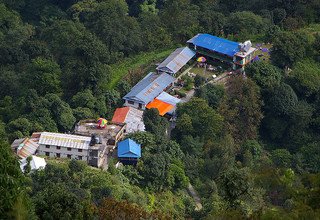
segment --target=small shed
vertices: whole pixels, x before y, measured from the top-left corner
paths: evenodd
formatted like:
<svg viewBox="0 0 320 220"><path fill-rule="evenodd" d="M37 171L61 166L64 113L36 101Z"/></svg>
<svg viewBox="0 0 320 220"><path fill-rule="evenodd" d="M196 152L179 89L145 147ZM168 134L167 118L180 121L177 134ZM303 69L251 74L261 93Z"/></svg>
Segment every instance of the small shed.
<svg viewBox="0 0 320 220"><path fill-rule="evenodd" d="M32 155L32 160L30 162L31 171L42 169L44 169L45 168L47 163L46 162L44 158L39 157ZM25 159L20 160L20 168L23 173L25 168L25 167L27 164L27 158L23 158Z"/></svg>
<svg viewBox="0 0 320 220"><path fill-rule="evenodd" d="M137 161L141 156L141 145L137 143L133 140L129 138L118 143L118 152L117 154L120 161L125 164L133 164L137 162Z"/></svg>

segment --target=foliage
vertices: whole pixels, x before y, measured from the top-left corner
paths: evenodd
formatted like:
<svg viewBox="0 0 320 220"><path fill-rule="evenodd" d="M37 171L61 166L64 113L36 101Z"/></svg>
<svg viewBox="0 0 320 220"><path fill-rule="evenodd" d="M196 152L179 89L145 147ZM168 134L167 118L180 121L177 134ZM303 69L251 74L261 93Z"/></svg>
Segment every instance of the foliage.
<svg viewBox="0 0 320 220"><path fill-rule="evenodd" d="M273 48L271 52L271 59L274 64L282 68L286 66L292 67L296 62L306 57L308 49L310 45L310 43L307 37L304 33L302 33L280 32L274 39L273 44Z"/></svg>
<svg viewBox="0 0 320 220"><path fill-rule="evenodd" d="M249 77L253 79L262 90L266 90L270 89L274 86L276 86L280 84L282 78L282 74L279 69L272 65L268 63L264 62L254 62L253 64L249 65L247 69L246 68L246 73Z"/></svg>
<svg viewBox="0 0 320 220"><path fill-rule="evenodd" d="M217 109L225 95L225 90L223 86L219 85L206 84L206 85L196 90L196 91L195 95L200 98L207 100L210 107Z"/></svg>
<svg viewBox="0 0 320 220"><path fill-rule="evenodd" d="M258 134L258 129L260 122L263 117L261 110L262 104L260 96L260 92L259 88L252 80L247 78L245 79L241 76L240 76L230 78L228 82L229 84L226 91L227 95L223 105L221 106L220 111L222 115L224 115L226 120L228 124L228 128L237 143L242 143L247 140L251 140L256 138Z"/></svg>
<svg viewBox="0 0 320 220"><path fill-rule="evenodd" d="M13 154L11 150L9 145L2 140L0 143L0 157L1 161L0 168L0 186L1 184L0 193L0 204L1 202L0 211L0 218L7 219L13 219L17 218L28 219L35 219L35 217L27 194L23 186L25 185L25 179L19 167L18 161Z"/></svg>

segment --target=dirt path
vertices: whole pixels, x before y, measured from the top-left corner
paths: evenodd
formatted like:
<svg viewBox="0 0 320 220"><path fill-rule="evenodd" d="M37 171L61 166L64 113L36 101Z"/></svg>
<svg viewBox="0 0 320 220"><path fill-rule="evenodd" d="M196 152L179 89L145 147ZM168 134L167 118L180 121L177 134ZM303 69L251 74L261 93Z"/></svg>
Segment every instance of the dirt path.
<svg viewBox="0 0 320 220"><path fill-rule="evenodd" d="M196 204L196 208L195 209L196 211L200 211L203 207L201 203L201 200L193 186L189 183L188 187L188 191L190 195L191 196L192 196Z"/></svg>

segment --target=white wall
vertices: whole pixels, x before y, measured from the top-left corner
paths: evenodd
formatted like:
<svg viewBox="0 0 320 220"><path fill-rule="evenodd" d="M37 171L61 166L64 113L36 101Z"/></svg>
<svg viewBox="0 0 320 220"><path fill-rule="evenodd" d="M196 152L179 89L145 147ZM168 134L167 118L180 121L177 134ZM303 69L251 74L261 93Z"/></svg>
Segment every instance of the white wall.
<svg viewBox="0 0 320 220"><path fill-rule="evenodd" d="M125 100L124 106L134 107L134 108L138 109L145 110L145 105L142 104L142 108L139 108L139 103L137 102L132 103L134 104L129 104L128 100Z"/></svg>
<svg viewBox="0 0 320 220"><path fill-rule="evenodd" d="M39 145L38 152L39 155L47 155L44 153L48 152L50 153L49 157L56 157L56 153L60 153L60 158L67 158L67 155L71 155L71 158L76 159L78 159L78 156L82 156L82 160L85 161L89 160L88 159L88 150L83 149L82 152L78 152L78 149L72 148L71 147L71 151L68 151L68 148L64 147L62 147L59 149L57 149L57 146L54 146L50 145L50 148L46 148L46 145Z"/></svg>

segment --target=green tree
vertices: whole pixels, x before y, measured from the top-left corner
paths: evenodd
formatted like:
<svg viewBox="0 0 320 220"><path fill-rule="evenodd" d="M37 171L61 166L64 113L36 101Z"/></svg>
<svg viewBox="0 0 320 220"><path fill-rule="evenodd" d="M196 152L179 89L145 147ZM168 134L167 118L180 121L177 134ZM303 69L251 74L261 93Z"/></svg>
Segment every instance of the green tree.
<svg viewBox="0 0 320 220"><path fill-rule="evenodd" d="M92 8L86 8L83 10L82 17L86 26L96 34L107 47L106 51L114 61L118 60L123 54L128 55L134 53L141 48L142 44L141 39L141 32L140 27L136 19L128 16L128 6L124 0L116 1L118 0L114 0L110 1L99 2L98 4L94 4Z"/></svg>
<svg viewBox="0 0 320 220"><path fill-rule="evenodd" d="M311 96L317 93L319 93L320 89L320 65L317 63L311 60L303 60L303 61L296 63L290 76L292 79L294 88L295 88L297 92L307 97Z"/></svg>
<svg viewBox="0 0 320 220"><path fill-rule="evenodd" d="M61 91L61 83L60 79L61 75L61 70L58 64L54 61L42 58L37 58L33 60L32 61L27 70L25 75L23 76L23 80L25 81L24 85L25 85L27 89L35 89L39 95L43 96L44 95L48 93L52 93L59 94Z"/></svg>
<svg viewBox="0 0 320 220"><path fill-rule="evenodd" d="M225 26L225 30L226 34L236 34L240 35L241 40L246 40L242 38L246 38L251 35L263 33L265 31L268 24L268 21L257 15L251 12L245 11L241 11L243 12L236 12L231 14L228 18Z"/></svg>
<svg viewBox="0 0 320 220"><path fill-rule="evenodd" d="M70 131L73 127L76 121L75 116L74 118L72 110L69 105L70 104L68 104L60 99L57 95L53 94L48 94L44 97L47 99L49 103L48 107L50 110L52 114L54 120L57 124L59 130L64 131Z"/></svg>
<svg viewBox="0 0 320 220"><path fill-rule="evenodd" d="M192 126L196 132L193 134L206 139L211 139L217 137L221 131L223 123L223 117L216 112L216 111L209 107L206 101L202 99L198 98L193 98L191 101L178 106L178 118L184 114L190 115L192 122ZM177 128L179 128L180 124L177 124ZM180 131L183 128L181 127ZM183 131L180 132L183 134ZM185 121L188 122L188 120Z"/></svg>
<svg viewBox="0 0 320 220"><path fill-rule="evenodd" d="M144 42L142 46L144 50L154 50L162 48L170 48L172 44L172 40L170 35L165 27L164 23L163 23L158 15L153 13L141 13L139 16L138 20L140 24L142 31L142 38Z"/></svg>
<svg viewBox="0 0 320 220"><path fill-rule="evenodd" d="M183 42L187 40L196 34L199 27L198 17L199 15L199 7L193 4L192 4L190 0L177 0L173 1L165 1L164 9L160 11L160 17L164 22L169 32L173 35L173 39L177 42Z"/></svg>
<svg viewBox="0 0 320 220"><path fill-rule="evenodd" d="M262 90L268 90L272 88L274 86L276 86L280 84L282 78L282 74L280 70L276 67L266 62L255 62L247 67L246 70L246 74L251 78L259 85Z"/></svg>
<svg viewBox="0 0 320 220"><path fill-rule="evenodd" d="M146 131L150 132L150 133L154 134L158 137L163 137L167 135L168 123L167 119L166 119L163 117L159 116L159 112L157 109L153 108L152 109L146 110L144 111L143 116L143 120L145 125Z"/></svg>
<svg viewBox="0 0 320 220"><path fill-rule="evenodd" d="M271 50L271 59L274 64L282 68L286 66L292 67L296 62L301 60L306 57L308 49L309 43L310 45L309 40L305 34L300 32L296 33L288 32L280 32L274 39L272 52Z"/></svg>
<svg viewBox="0 0 320 220"><path fill-rule="evenodd" d="M35 216L33 215L32 204L29 200L28 196L24 190L25 180L19 167L19 164L16 158L13 154L11 149L9 145L3 141L0 141L0 161L1 159L0 168L0 204L1 202L0 211L0 219L35 219Z"/></svg>
<svg viewBox="0 0 320 220"><path fill-rule="evenodd" d="M304 169L312 173L319 173L320 169L319 161L320 159L319 143L315 143L301 148L299 152L300 156L301 154L302 165Z"/></svg>
<svg viewBox="0 0 320 220"><path fill-rule="evenodd" d="M225 199L230 202L231 206L236 206L242 196L249 195L250 191L253 186L253 181L248 169L246 168L238 169L234 168L225 172L221 177L221 185L223 188L225 194L224 195Z"/></svg>
<svg viewBox="0 0 320 220"><path fill-rule="evenodd" d="M225 115L225 118L228 124L228 128L232 135L236 143L242 143L246 140L255 139L258 133L258 129L263 115L261 111L262 104L261 100L259 87L250 79L246 79L241 76L229 78L229 85L226 91L227 96L224 105L220 107L220 111L222 115Z"/></svg>
<svg viewBox="0 0 320 220"><path fill-rule="evenodd" d="M292 164L291 165L292 161L293 158L289 151L288 151L285 149L275 149L277 150L273 150L271 156L273 162L276 166L286 168L290 168Z"/></svg>
<svg viewBox="0 0 320 220"><path fill-rule="evenodd" d="M107 64L110 58L105 45L94 35L87 30L81 23L63 20L53 22L53 24L45 28L41 33L41 39L46 41L48 44L50 49L61 68L64 73L62 77L62 84L65 96L70 98L78 92L87 89L91 89L96 92L101 86L109 80L109 67Z"/></svg>
<svg viewBox="0 0 320 220"><path fill-rule="evenodd" d="M225 90L223 86L219 85L208 84L204 86L196 90L196 91L195 95L200 98L204 99L207 101L208 101L209 106L215 109L217 109L219 106L225 95Z"/></svg>

